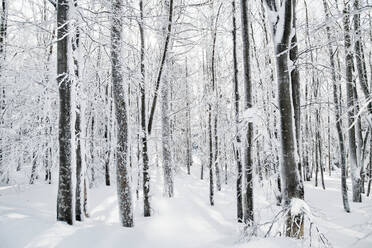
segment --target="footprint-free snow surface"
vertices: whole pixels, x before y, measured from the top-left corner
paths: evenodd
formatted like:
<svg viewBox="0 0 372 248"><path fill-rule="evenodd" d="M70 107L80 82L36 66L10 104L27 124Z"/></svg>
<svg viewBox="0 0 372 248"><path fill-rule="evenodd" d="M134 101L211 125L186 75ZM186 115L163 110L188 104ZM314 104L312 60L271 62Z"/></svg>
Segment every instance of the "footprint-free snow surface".
<svg viewBox="0 0 372 248"><path fill-rule="evenodd" d="M152 179L152 200L153 216L148 218L141 217L143 205L141 199L135 201L135 228L122 228L119 223L116 190L115 185L108 187L103 186L94 188L89 191L89 198L90 218L83 222L76 222L74 226L56 222L56 184L49 185L45 184L0 187L0 248L37 247L45 247L92 248L96 247L145 248L214 248L227 247L252 248L307 247L302 242L278 237L264 238L259 236L248 240L243 238L235 219L236 205L234 186L233 182L223 186L222 191L215 194L215 206L210 207L208 196L208 180L200 180L195 169L194 175L188 176L183 171L178 172L175 180L176 190L174 199L167 199L161 195L161 167L154 171ZM339 180L332 177L326 177L326 190L314 187L312 182L306 183L305 187L306 201L310 207L313 218L319 229L335 248L372 248L372 199L363 197L364 202L357 204L351 203L352 212L348 214L344 212L342 207ZM255 206L257 210L256 217L257 221L262 222L272 219L280 209L274 205L269 193L261 190L255 193Z"/></svg>

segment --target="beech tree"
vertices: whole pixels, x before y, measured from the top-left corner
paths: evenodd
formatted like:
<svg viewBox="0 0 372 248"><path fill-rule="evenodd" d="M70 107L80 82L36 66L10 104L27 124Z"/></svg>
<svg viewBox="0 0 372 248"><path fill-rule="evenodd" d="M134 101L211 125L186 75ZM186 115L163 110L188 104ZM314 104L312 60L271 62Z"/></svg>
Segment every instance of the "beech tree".
<svg viewBox="0 0 372 248"><path fill-rule="evenodd" d="M328 192L333 179L340 181L339 203L334 208L343 208L348 213L359 208L358 204L349 205L348 193L352 190L354 203L369 197L372 185L371 73L372 63L372 21L370 7L366 1L322 1L323 11L319 17L317 1L273 0L249 1L195 0L185 1L163 0L152 1L42 0L14 1L0 0L0 184L8 186L51 187L58 183L57 220L72 224L88 217L88 194L95 194L103 186L109 193L116 185L121 226L133 227L136 212L148 217L162 211L162 204L152 204L152 198L165 197L164 202L177 203L184 194L183 187L193 187L210 208L219 211L227 203L220 199L227 193L234 196L234 205L226 209L235 213L237 225L245 236L266 232L267 223L262 223L262 196L266 199L274 213L272 226L266 236L279 232L289 237L302 238L305 243L318 232L315 221L308 216L304 193L311 196ZM315 184L325 190L317 193L304 192ZM353 187L348 189L347 182L350 178Z"/></svg>
<svg viewBox="0 0 372 248"><path fill-rule="evenodd" d="M290 60L289 53L291 46L291 34L295 33L293 26L293 19L295 15L296 7L295 1L287 0L279 2L274 0L266 0L266 4L268 11L275 13L275 18L270 19L272 26L274 47L276 58L277 79L278 87L280 122L281 148L281 180L282 202L283 207L287 208L291 206L291 203L294 198L303 198L303 186L300 179L296 159L296 143L293 109L294 109L293 102L291 98L291 94L288 94L291 90ZM303 236L304 229L303 216L292 216L289 211L287 222L286 235L293 237L299 237Z"/></svg>
<svg viewBox="0 0 372 248"><path fill-rule="evenodd" d="M121 223L124 227L132 227L134 224L133 217L131 188L129 176L128 149L128 122L127 118L126 95L123 87L122 64L121 58L122 44L123 6L123 0L116 0L112 2L111 12L112 10L111 41L111 65L112 81L114 96L115 110L115 114L117 125L117 166L116 170L117 176L117 182L118 200Z"/></svg>
<svg viewBox="0 0 372 248"><path fill-rule="evenodd" d="M72 58L68 50L70 39L70 26L68 18L71 4L69 0L58 0L57 5L57 81L59 92L60 111L59 120L59 180L57 202L57 220L66 222L72 226L75 217L74 213L73 198L74 194L73 181L73 171L74 163L72 158L73 148L73 136L72 132L73 122L72 114L73 108L73 104L71 92L72 84L69 65Z"/></svg>
<svg viewBox="0 0 372 248"><path fill-rule="evenodd" d="M361 202L361 186L360 171L357 158L356 144L355 123L355 104L354 87L355 87L353 79L353 66L354 66L351 40L350 19L350 1L345 1L344 4L345 4L343 12L344 15L343 20L344 33L345 53L345 67L346 89L347 100L348 114L348 133L349 155L350 166L352 183L353 195L353 202Z"/></svg>
<svg viewBox="0 0 372 248"><path fill-rule="evenodd" d="M252 120L248 120L248 124L247 131L245 138L244 151L244 166L243 170L244 180L243 208L243 212L244 220L245 224L250 225L254 221L253 202L253 165L252 156L253 124ZM250 43L249 39L248 6L248 1L241 0L241 12L242 30L243 52L243 60L244 70L243 72L245 96L244 103L244 107L245 111L249 112L253 105L252 98L252 88L250 62Z"/></svg>
<svg viewBox="0 0 372 248"><path fill-rule="evenodd" d="M240 101L238 78L238 73L237 50L237 44L236 38L237 34L236 29L236 7L235 0L232 0L232 25L233 59L233 79L234 87L233 85L234 93L234 100L233 98L234 106L234 114L236 142L236 147L234 147L234 153L236 161L237 167L237 177L236 181L237 195L237 218L238 222L243 222L243 203L242 198L243 194L242 189L242 167L240 146L241 140L239 132L239 99Z"/></svg>

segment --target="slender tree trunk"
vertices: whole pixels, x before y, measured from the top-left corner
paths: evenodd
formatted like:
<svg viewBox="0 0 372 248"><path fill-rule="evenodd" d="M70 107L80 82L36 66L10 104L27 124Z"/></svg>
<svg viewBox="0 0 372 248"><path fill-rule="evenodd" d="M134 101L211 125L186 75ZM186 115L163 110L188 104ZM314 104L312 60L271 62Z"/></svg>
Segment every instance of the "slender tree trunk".
<svg viewBox="0 0 372 248"><path fill-rule="evenodd" d="M217 33L217 27L220 11L222 5L219 6L218 12L216 17L214 30L213 35L211 66L212 89L213 90L215 94L214 116L214 141L215 147L214 156L214 160L213 162L215 167L216 181L216 187L218 191L221 191L221 178L219 164L219 160L218 162L219 156L218 135L218 88L216 79L215 64L215 60Z"/></svg>
<svg viewBox="0 0 372 248"><path fill-rule="evenodd" d="M111 182L110 177L110 168L111 146L111 136L109 132L111 125L110 126L112 116L111 115L111 99L109 93L109 84L107 84L105 89L106 93L105 100L106 108L108 108L108 113L105 115L108 115L108 119L106 116L105 123L105 127L104 136L106 143L105 162L105 182L106 186L110 186Z"/></svg>
<svg viewBox="0 0 372 248"><path fill-rule="evenodd" d="M1 1L0 18L0 77L2 77L3 73L4 66L5 60L5 52L7 36L8 24L7 25L8 17L8 0L3 0ZM4 144L3 141L3 137L0 137L0 179L4 179L2 180L6 183L10 182L9 181L9 172L6 172L4 167L5 167L3 162L5 155L4 157L4 152L3 148ZM6 105L6 91L5 86L1 83L1 88L0 109L3 113L5 111ZM3 126L5 123L4 118L2 115L0 123L0 126Z"/></svg>
<svg viewBox="0 0 372 248"><path fill-rule="evenodd" d="M75 150L76 154L76 178L75 201L75 217L77 221L83 221L85 216L84 211L84 197L86 188L84 187L85 173L85 161L83 160L84 156L81 149L82 145L82 130L81 125L82 127L81 115L82 113L80 101L81 101L81 85L79 71L79 63L78 59L80 36L80 31L78 27L74 27L75 31L72 41L72 46L74 69L74 80L75 94L77 99L76 102L76 111L75 128L76 146ZM73 11L76 16L77 0L73 0L74 7Z"/></svg>
<svg viewBox="0 0 372 248"><path fill-rule="evenodd" d="M341 187L344 211L350 212L350 208L348 199L346 179L346 159L345 146L342 128L342 120L341 118L342 114L339 101L338 92L338 85L336 73L335 59L334 57L335 55L331 43L331 29L328 24L326 27L328 43L328 50L330 62L332 79L333 87L333 99L335 107L335 113L336 127L338 139L340 153L341 179ZM323 0L324 9L326 18L326 23L329 23L329 11L327 1Z"/></svg>
<svg viewBox="0 0 372 248"><path fill-rule="evenodd" d="M369 161L369 176L367 190L367 197L369 196L371 191L372 177L372 143L371 145L372 141L372 128L370 128L371 132L370 137L370 144Z"/></svg>
<svg viewBox="0 0 372 248"><path fill-rule="evenodd" d="M162 82L161 93L162 106L161 110L162 128L162 147L164 178L164 194L169 197L173 197L174 191L173 180L172 162L171 155L170 138L170 134L169 107L169 102L168 98L169 88L169 84L172 76L171 75L172 70L171 65L172 63L168 58L166 62L166 67L163 69L168 73L163 78ZM167 0L165 0L164 5L167 12L167 17L173 11L169 9L170 7L170 2ZM167 36L167 32L165 31L165 37Z"/></svg>
<svg viewBox="0 0 372 248"><path fill-rule="evenodd" d="M343 23L344 27L345 49L346 58L345 56L346 72L346 90L347 96L348 118L349 154L349 158L351 173L353 193L353 202L361 202L361 183L357 158L356 145L356 138L354 120L355 122L355 107L353 85L353 54L351 50L351 45L350 22L350 3L345 3Z"/></svg>
<svg viewBox="0 0 372 248"><path fill-rule="evenodd" d="M232 21L233 27L232 31L233 45L233 76L234 74L233 81L234 97L233 102L234 100L235 125L236 145L235 149L234 149L237 167L236 191L237 197L237 219L240 224L243 220L242 184L242 168L240 147L241 139L240 141L239 126L239 102L240 98L239 94L238 75L237 49L237 43L236 45L237 40L236 35L237 37L236 28L236 16L235 18L236 13L235 0L232 0L232 11L233 9L232 17Z"/></svg>
<svg viewBox="0 0 372 248"><path fill-rule="evenodd" d="M191 125L191 117L190 100L189 83L188 78L188 74L187 59L186 57L185 66L185 71L186 101L186 147L186 162L187 172L189 176L191 172L191 170L190 172L193 160L192 162L192 144Z"/></svg>
<svg viewBox="0 0 372 248"><path fill-rule="evenodd" d="M212 127L212 108L211 103L208 103L208 128L209 148L209 195L210 205L213 206L214 206L214 191L213 172L213 146Z"/></svg>
<svg viewBox="0 0 372 248"><path fill-rule="evenodd" d="M93 104L92 103L91 114L91 124L90 143L90 162L89 167L91 174L89 186L89 188L92 188L94 186L95 178L95 166L94 168L95 163L94 146L94 140L95 122L95 117Z"/></svg>
<svg viewBox="0 0 372 248"><path fill-rule="evenodd" d="M33 151L32 160L32 167L31 171L30 182L28 183L33 184L34 184L34 183L38 176L37 173L37 157L38 159L36 148L34 152ZM37 145L36 147L38 147Z"/></svg>
<svg viewBox="0 0 372 248"><path fill-rule="evenodd" d="M162 147L164 178L164 194L169 197L173 197L173 179L171 161L170 140L169 119L168 114L169 116L168 105L169 104L168 97L169 79L167 76L163 81L161 92L162 108L161 107L162 123Z"/></svg>
<svg viewBox="0 0 372 248"><path fill-rule="evenodd" d="M243 208L244 222L247 226L251 225L254 220L253 203L253 176L252 153L252 148L253 124L251 120L248 120L248 127L246 135L246 139L244 147L244 183ZM251 79L250 58L250 44L249 37L248 2L244 0L241 0L242 41L243 43L243 68L244 88L245 92L244 107L245 111L249 111L252 107L252 83Z"/></svg>
<svg viewBox="0 0 372 248"><path fill-rule="evenodd" d="M361 39L360 18L360 13L357 11L360 11L360 1L358 0L354 0L354 9L355 13L353 17L354 26L355 34L355 42L354 47L355 51L356 65L359 78L360 85L366 99L367 100L371 100L371 97L370 92L368 88L368 79L365 59L364 52L364 47ZM371 113L372 116L372 104L371 101L368 105L368 110L370 115Z"/></svg>
<svg viewBox="0 0 372 248"><path fill-rule="evenodd" d="M151 106L148 124L148 133L151 134L154 115L155 115L155 111L157 102L158 92L161 80L162 75L163 73L166 60L171 36L173 17L173 0L169 0L169 7L167 31L166 39L165 39L163 52L160 63L160 67L157 76L155 84L155 90L153 100Z"/></svg>
<svg viewBox="0 0 372 248"><path fill-rule="evenodd" d="M329 84L327 81L327 147L328 155L327 153L328 159L328 165L329 175L330 177L332 172L331 159L331 137L330 120L330 103L329 94L330 96L329 88Z"/></svg>
<svg viewBox="0 0 372 248"><path fill-rule="evenodd" d="M84 219L84 211L83 207L84 197L84 184L83 186L85 175L85 168L83 165L83 159L81 145L82 145L81 138L81 125L80 110L80 106L76 114L75 129L75 133L77 141L76 152L76 190L75 197L76 197L75 204L75 212L76 220L79 221L83 221Z"/></svg>
<svg viewBox="0 0 372 248"><path fill-rule="evenodd" d="M134 223L133 219L132 202L131 188L129 176L128 155L128 126L126 102L125 101L126 95L123 86L122 66L121 59L122 35L123 13L123 0L114 0L112 4L111 49L111 69L113 90L114 94L115 112L117 124L117 182L118 200L121 223L124 227L133 227Z"/></svg>
<svg viewBox="0 0 372 248"><path fill-rule="evenodd" d="M151 216L150 198L149 194L150 190L149 161L148 156L147 129L146 128L146 91L145 66L144 62L145 56L145 46L144 33L143 2L144 1L140 0L139 4L140 6L140 21L139 25L141 44L140 52L141 66L141 84L140 88L141 98L141 117L142 139L142 148L143 170L143 183L144 205L144 216L147 217Z"/></svg>

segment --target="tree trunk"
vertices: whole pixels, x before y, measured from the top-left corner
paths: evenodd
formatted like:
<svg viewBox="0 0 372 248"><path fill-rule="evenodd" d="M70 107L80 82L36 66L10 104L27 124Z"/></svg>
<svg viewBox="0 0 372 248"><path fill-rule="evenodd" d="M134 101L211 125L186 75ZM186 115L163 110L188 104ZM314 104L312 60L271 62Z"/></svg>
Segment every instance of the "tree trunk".
<svg viewBox="0 0 372 248"><path fill-rule="evenodd" d="M208 128L209 148L209 195L210 205L213 206L214 206L214 191L213 172L213 146L212 127L212 110L211 103L208 103Z"/></svg>
<svg viewBox="0 0 372 248"><path fill-rule="evenodd" d="M301 150L301 109L300 94L301 90L300 83L300 75L297 64L298 51L298 47L296 31L294 33L291 40L291 46L289 56L289 58L292 62L291 77L291 82L292 98L294 110L295 133L296 139L296 149L298 158L297 162L300 175L300 179L302 183L302 179ZM296 30L296 12L294 11L292 18L292 28ZM296 6L296 1L294 1L294 6Z"/></svg>
<svg viewBox="0 0 372 248"><path fill-rule="evenodd" d="M84 197L86 188L84 187L85 173L85 161L83 160L84 156L81 149L82 143L82 130L81 125L82 127L81 115L82 113L80 101L81 101L81 85L79 71L79 63L78 59L80 36L80 32L78 27L74 27L75 31L72 41L72 46L74 69L74 80L75 94L77 99L76 102L76 116L75 123L76 151L76 178L75 201L75 219L78 221L83 221L85 216L84 211ZM73 0L74 6L74 14L76 14L77 0Z"/></svg>
<svg viewBox="0 0 372 248"><path fill-rule="evenodd" d="M192 162L192 144L191 125L191 117L190 100L189 83L188 78L188 74L187 59L186 57L185 66L185 71L186 101L186 150L186 162L187 172L189 176L191 172L191 170L190 172L193 160Z"/></svg>
<svg viewBox="0 0 372 248"><path fill-rule="evenodd" d="M111 99L109 93L109 84L107 84L106 87L106 99L105 97L106 108L108 108L108 118L106 116L105 123L105 129L104 136L106 143L105 162L105 182L106 186L110 186L111 182L110 177L110 166L111 146L111 136L109 133L109 131L111 127L111 117L112 119L111 112Z"/></svg>
<svg viewBox="0 0 372 248"><path fill-rule="evenodd" d="M164 194L169 197L173 197L173 180L171 160L170 141L169 119L168 115L169 115L168 106L169 102L168 99L169 77L164 78L161 90L162 108L161 107L162 127L162 147L164 178Z"/></svg>
<svg viewBox="0 0 372 248"><path fill-rule="evenodd" d="M72 148L73 136L71 131L73 126L72 119L72 109L71 88L72 82L69 75L70 73L69 69L70 57L68 54L69 32L69 26L70 26L68 18L69 6L69 0L58 0L57 7L57 83L59 87L60 108L59 125L59 178L57 202L57 220L65 222L72 225L75 217L74 213L73 198L73 187L72 176L73 167L72 154L73 150Z"/></svg>
<svg viewBox="0 0 372 248"><path fill-rule="evenodd" d="M238 75L237 49L236 40L236 16L235 18L236 13L235 0L232 0L232 23L233 27L232 31L233 45L233 76L234 74L233 81L234 97L233 101L234 103L235 125L236 145L234 150L237 167L236 191L237 197L237 219L240 224L243 220L242 184L242 167L240 151L240 143L241 143L239 131L239 102L240 98L239 94Z"/></svg>
<svg viewBox="0 0 372 248"><path fill-rule="evenodd" d="M290 208L292 199L297 198L303 198L303 186L300 179L296 159L296 141L293 110L297 107L293 106L292 96L287 92L291 92L291 80L289 64L289 54L291 34L296 31L292 29L292 22L296 6L295 1L287 0L281 2L280 11L278 13L276 2L272 0L266 0L267 6L271 11L276 11L281 20L273 25L274 42L276 59L278 87L280 122L281 144L281 173L282 203L285 208ZM299 238L303 237L304 226L302 213L293 217L290 210L287 219L286 236L295 237ZM283 26L277 24L282 22Z"/></svg>
<svg viewBox="0 0 372 248"><path fill-rule="evenodd" d="M144 1L140 0L139 4L140 6L140 21L139 25L141 44L140 52L141 66L141 84L140 88L141 98L141 117L142 139L142 148L143 170L143 183L144 205L144 216L147 217L151 216L151 211L149 195L150 189L149 165L148 152L147 134L146 123L146 93L145 88L146 90L145 81L145 63L144 65L145 53L144 27L143 8L143 2Z"/></svg>
<svg viewBox="0 0 372 248"><path fill-rule="evenodd" d="M95 122L95 117L93 104L92 103L91 116L91 125L90 144L90 159L89 168L91 172L90 182L89 184L89 188L91 188L94 186L95 176L95 166L94 168L95 163L94 146L94 140Z"/></svg>
<svg viewBox="0 0 372 248"><path fill-rule="evenodd" d="M170 76L172 71L171 68L171 62L168 58L166 61L166 66L164 69L167 73L163 79L163 84L161 88L161 94L162 106L161 110L162 130L162 156L164 176L164 194L169 197L173 197L174 192L173 177L171 153L170 140L170 132L169 109L169 102L168 97ZM167 12L167 17L173 11L168 8L170 8L170 4L168 0L165 0L164 6ZM164 30L165 39L168 33Z"/></svg>
<svg viewBox="0 0 372 248"><path fill-rule="evenodd" d="M248 226L250 226L254 220L253 205L253 176L252 153L252 149L253 123L248 119L248 127L246 135L246 141L244 147L244 184L243 207L244 223ZM243 53L243 68L244 88L245 92L244 107L245 111L249 111L252 107L252 83L251 79L250 58L250 44L249 37L248 2L244 0L241 0L241 12Z"/></svg>
<svg viewBox="0 0 372 248"><path fill-rule="evenodd" d="M340 153L341 179L341 187L343 203L344 210L349 213L350 209L348 198L347 190L346 177L346 159L345 146L342 128L342 120L341 118L342 114L339 101L338 92L338 85L336 73L335 59L334 57L335 55L331 43L331 29L328 24L326 27L328 43L328 50L330 62L332 79L333 87L333 97L335 108L335 116L336 124L335 122L337 133ZM324 9L326 17L326 23L329 23L329 11L327 1L323 0Z"/></svg>
<svg viewBox="0 0 372 248"><path fill-rule="evenodd" d="M37 153L36 149L33 153L32 158L32 167L31 171L30 182L28 183L33 184L34 184L34 182L37 178L38 177L37 172Z"/></svg>
<svg viewBox="0 0 372 248"><path fill-rule="evenodd" d="M3 0L1 1L0 24L0 78L3 74L3 65L5 61L5 51L7 35L8 25L7 23L8 19L8 0ZM0 182L2 181L1 180L6 183L10 182L9 181L9 172L3 171L5 170L3 161L5 156L4 157L3 142L3 137L0 137ZM3 84L1 84L0 110L4 113L6 106L6 92L5 88ZM0 125L1 127L5 124L4 120L4 116L1 117Z"/></svg>
<svg viewBox="0 0 372 248"><path fill-rule="evenodd" d="M345 69L347 101L348 113L348 120L349 152L349 156L351 175L352 180L353 196L353 202L361 202L361 184L360 180L359 167L357 162L356 143L355 124L354 126L355 116L355 107L353 85L353 54L351 51L351 45L350 22L350 3L345 3L343 23L344 27L345 51L346 56L345 59L346 68Z"/></svg>
<svg viewBox="0 0 372 248"><path fill-rule="evenodd" d="M216 76L215 69L215 59L216 47L217 31L218 17L219 19L220 10L222 5L219 6L218 12L216 17L214 30L213 35L212 48L211 69L212 87L212 91L215 92L215 99L214 112L214 142L215 146L214 155L214 160L213 162L215 167L216 181L216 187L218 191L221 191L221 178L218 159L219 159L218 135L218 89L217 82L215 76Z"/></svg>
<svg viewBox="0 0 372 248"><path fill-rule="evenodd" d="M123 86L122 66L121 59L122 36L123 12L123 0L114 0L112 3L112 15L111 38L111 59L112 81L114 95L115 111L117 126L117 182L118 200L121 223L124 227L133 227L134 223L133 218L131 189L129 177L128 158L128 129L127 112L125 98L126 97Z"/></svg>
<svg viewBox="0 0 372 248"><path fill-rule="evenodd" d="M154 115L155 115L155 111L157 102L158 92L161 80L162 75L164 70L164 66L166 61L168 51L168 47L170 42L170 38L172 29L173 11L173 0L169 0L169 12L168 19L167 32L166 39L165 39L163 52L160 63L160 67L157 76L155 84L155 90L153 100L151 106L149 119L148 124L148 133L151 134Z"/></svg>

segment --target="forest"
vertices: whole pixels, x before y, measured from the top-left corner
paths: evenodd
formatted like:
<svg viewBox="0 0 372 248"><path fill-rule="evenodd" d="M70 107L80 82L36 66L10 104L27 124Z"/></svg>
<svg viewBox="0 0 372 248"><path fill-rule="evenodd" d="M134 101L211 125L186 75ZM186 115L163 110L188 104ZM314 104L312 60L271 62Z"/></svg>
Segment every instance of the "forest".
<svg viewBox="0 0 372 248"><path fill-rule="evenodd" d="M0 248L60 247L197 248L296 248L303 247L326 248L372 248L372 0L0 0Z"/></svg>

